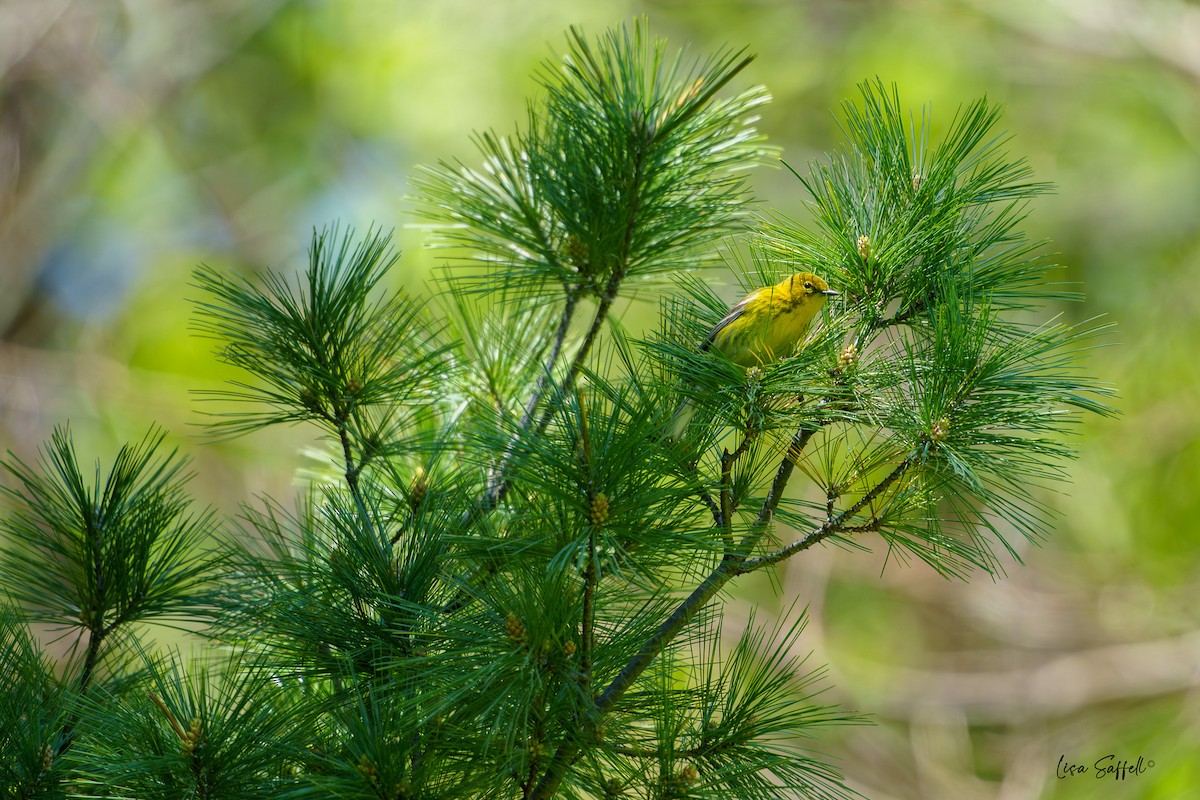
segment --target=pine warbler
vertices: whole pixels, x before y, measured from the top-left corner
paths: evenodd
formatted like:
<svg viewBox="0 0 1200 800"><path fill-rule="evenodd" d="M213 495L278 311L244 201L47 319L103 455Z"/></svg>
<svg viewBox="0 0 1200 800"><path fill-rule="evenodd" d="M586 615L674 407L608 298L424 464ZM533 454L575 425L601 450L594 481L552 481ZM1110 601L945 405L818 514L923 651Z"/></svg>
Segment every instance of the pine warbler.
<svg viewBox="0 0 1200 800"><path fill-rule="evenodd" d="M822 278L812 273L802 272L792 275L777 284L755 290L731 308L729 312L710 332L701 346L702 351L713 348L735 363L747 367L770 363L792 354L807 332L812 320L830 296L838 295ZM670 437L678 439L694 414L694 406L690 401L684 403L671 421Z"/></svg>

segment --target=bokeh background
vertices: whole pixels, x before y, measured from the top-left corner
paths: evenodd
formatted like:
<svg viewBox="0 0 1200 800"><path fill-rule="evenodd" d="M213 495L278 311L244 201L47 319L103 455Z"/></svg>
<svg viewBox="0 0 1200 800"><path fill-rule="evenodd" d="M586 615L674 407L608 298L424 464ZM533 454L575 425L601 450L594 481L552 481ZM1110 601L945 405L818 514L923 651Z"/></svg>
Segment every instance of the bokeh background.
<svg viewBox="0 0 1200 800"><path fill-rule="evenodd" d="M810 552L784 568L777 588L751 583L730 613L732 634L755 602L761 619L804 603L813 617L802 644L827 671L824 699L870 715L876 725L840 728L812 745L835 759L857 789L870 798L1200 798L1200 226L1200 4L1170 0L897 0L822 2L358 0L0 0L0 446L28 459L56 424L69 421L86 457L110 452L157 421L195 461L197 498L228 513L255 494L290 495L308 432L271 431L219 446L199 444L194 389L212 388L228 376L189 328L192 267L300 267L312 228L332 222L397 227L403 282L419 290L437 265L406 199L414 166L444 158L473 159L472 130L511 131L522 120L538 63L562 47L568 24L593 32L646 13L654 33L703 54L728 43L760 54L738 84L764 83L775 96L760 124L789 163L800 166L839 144L835 110L868 77L896 83L907 106L932 108L936 133L960 105L983 94L1003 104L1012 149L1058 190L1035 201L1027 227L1086 289L1087 302L1060 310L1076 321L1100 315L1117 325L1103 348L1086 353L1087 370L1118 388L1119 420L1086 420L1068 494L1054 499L1057 533L1040 547L1024 547L1001 581L946 582L922 566L887 563L886 553ZM751 179L763 206L803 218L801 186L782 169L761 169ZM1098 778L1094 762L1107 756L1146 768L1141 772ZM1060 777L1059 762L1089 767L1084 775Z"/></svg>

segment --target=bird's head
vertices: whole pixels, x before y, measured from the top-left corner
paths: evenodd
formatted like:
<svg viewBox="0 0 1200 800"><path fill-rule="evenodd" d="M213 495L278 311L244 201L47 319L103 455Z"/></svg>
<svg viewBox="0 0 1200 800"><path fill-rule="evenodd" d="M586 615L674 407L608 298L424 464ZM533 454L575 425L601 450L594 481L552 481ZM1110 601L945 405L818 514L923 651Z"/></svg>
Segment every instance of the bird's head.
<svg viewBox="0 0 1200 800"><path fill-rule="evenodd" d="M794 303L806 305L812 303L818 308L824 304L825 300L829 297L837 296L838 292L830 288L824 279L815 274L807 272L800 272L792 275L783 281L783 287Z"/></svg>

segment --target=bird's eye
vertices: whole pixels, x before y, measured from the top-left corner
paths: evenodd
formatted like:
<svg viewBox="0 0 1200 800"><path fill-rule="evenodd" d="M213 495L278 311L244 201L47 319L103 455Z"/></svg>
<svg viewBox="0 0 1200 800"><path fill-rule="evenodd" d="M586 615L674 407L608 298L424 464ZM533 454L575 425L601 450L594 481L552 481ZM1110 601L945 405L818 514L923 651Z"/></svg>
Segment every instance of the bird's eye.
<svg viewBox="0 0 1200 800"><path fill-rule="evenodd" d="M805 282L804 284L804 288L811 291L812 287L812 286L811 282Z"/></svg>

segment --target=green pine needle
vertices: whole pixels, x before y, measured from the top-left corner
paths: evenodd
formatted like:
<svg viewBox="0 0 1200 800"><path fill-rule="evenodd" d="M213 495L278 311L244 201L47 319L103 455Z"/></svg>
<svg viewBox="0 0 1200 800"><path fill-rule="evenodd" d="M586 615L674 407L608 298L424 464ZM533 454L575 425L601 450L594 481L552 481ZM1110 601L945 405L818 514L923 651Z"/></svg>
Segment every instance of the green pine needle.
<svg viewBox="0 0 1200 800"><path fill-rule="evenodd" d="M245 371L254 382L236 382L231 390L202 393L206 399L228 401L256 408L215 412L211 430L218 436L242 434L268 425L313 421L334 435L349 429L362 448L375 451L411 421L408 411L431 404L435 379L444 377L446 345L438 342L436 329L423 319L420 304L402 294L376 291L399 255L390 246L390 236L372 230L356 245L352 230L342 234L336 227L314 234L303 281L294 283L280 273L267 273L257 280L229 276L207 267L195 273L196 284L208 297L198 303L197 331L222 343L218 354L226 362Z"/></svg>
<svg viewBox="0 0 1200 800"><path fill-rule="evenodd" d="M573 29L560 64L546 62L539 76L546 96L530 106L528 127L507 139L489 131L475 137L483 162L480 168L447 162L426 171L419 185L426 215L432 220L444 246L456 248L463 263L477 269L456 272L456 280L481 292L516 289L529 298L610 296L621 282L694 267L706 258L703 248L743 224L745 216L744 172L766 153L750 116L768 97L757 88L724 100L716 96L751 60L741 52L722 53L703 61L668 55L664 42L652 40L641 23L592 41Z"/></svg>
<svg viewBox="0 0 1200 800"><path fill-rule="evenodd" d="M14 508L2 523L11 543L0 562L0 584L35 622L89 634L95 646L110 635L137 622L183 622L211 612L211 582L216 564L213 557L202 552L214 525L210 512L193 513L184 490L186 462L171 452L161 454L164 433L151 430L139 444L122 446L106 476L97 462L91 481L84 476L68 429L57 428L34 468L12 455L1 463L18 485L3 488Z"/></svg>

